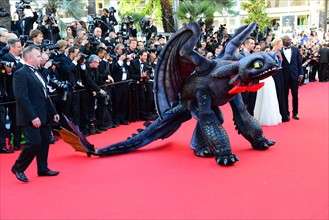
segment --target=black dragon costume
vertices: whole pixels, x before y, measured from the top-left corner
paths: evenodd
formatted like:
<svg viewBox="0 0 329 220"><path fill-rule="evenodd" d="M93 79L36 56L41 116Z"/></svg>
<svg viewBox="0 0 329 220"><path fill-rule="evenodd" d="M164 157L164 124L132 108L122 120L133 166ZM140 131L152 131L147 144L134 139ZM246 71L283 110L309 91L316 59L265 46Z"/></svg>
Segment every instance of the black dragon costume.
<svg viewBox="0 0 329 220"><path fill-rule="evenodd" d="M228 135L222 126L224 119L219 107L229 102L233 112L233 119L239 134L249 141L254 149L265 150L276 143L265 138L259 124L248 112L239 93L243 91L256 91L263 85L256 82L276 73L280 66L277 58L274 53L256 53L238 60L236 53L237 49L257 25L254 23L238 28L232 38L217 59L209 60L193 50L199 38L201 28L195 23L191 23L184 26L169 39L158 58L158 63L155 71L154 88L155 102L159 117L153 123L145 122L146 129L139 129L138 133L124 141L101 148L94 148L72 122L68 122L83 148L79 150L86 152L88 156L103 156L127 153L142 147L158 139L163 139L167 138L177 131L182 123L194 117L197 121L196 127L192 136L191 145L195 155L202 157L214 157L218 165L232 165L239 159L232 153Z"/></svg>

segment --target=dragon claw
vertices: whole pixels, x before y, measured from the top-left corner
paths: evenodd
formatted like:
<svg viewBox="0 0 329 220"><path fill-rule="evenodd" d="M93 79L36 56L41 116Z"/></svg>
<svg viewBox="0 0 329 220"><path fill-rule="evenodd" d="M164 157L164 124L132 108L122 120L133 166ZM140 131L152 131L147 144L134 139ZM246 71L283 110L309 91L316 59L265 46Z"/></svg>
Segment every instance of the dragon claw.
<svg viewBox="0 0 329 220"><path fill-rule="evenodd" d="M194 150L194 154L199 157L202 157L207 158L212 157L214 156L210 149L208 147L204 147L206 148L196 149Z"/></svg>
<svg viewBox="0 0 329 220"><path fill-rule="evenodd" d="M234 154L233 154L229 156L222 156L216 157L216 163L223 166L230 166L234 164L235 162L239 161L238 157Z"/></svg>
<svg viewBox="0 0 329 220"><path fill-rule="evenodd" d="M265 139L265 140L259 142L252 145L253 148L259 150L265 150L269 148L269 147L274 145L275 143L275 141L273 141Z"/></svg>

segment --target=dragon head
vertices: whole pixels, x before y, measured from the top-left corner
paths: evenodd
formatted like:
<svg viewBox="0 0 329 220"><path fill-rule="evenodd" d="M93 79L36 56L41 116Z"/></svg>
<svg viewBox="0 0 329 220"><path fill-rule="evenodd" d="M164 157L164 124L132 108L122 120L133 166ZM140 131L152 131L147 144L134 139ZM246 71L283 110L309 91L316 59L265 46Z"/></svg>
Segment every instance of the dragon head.
<svg viewBox="0 0 329 220"><path fill-rule="evenodd" d="M238 73L228 82L232 85L236 85L235 90L240 87L250 87L249 91L256 91L264 85L262 84L257 84L258 80L264 79L277 73L280 68L281 70L279 59L276 54L272 52L268 53L264 52L259 52L261 53L256 53L245 57L239 60L238 63L239 64ZM232 91L231 91L231 93L237 93Z"/></svg>

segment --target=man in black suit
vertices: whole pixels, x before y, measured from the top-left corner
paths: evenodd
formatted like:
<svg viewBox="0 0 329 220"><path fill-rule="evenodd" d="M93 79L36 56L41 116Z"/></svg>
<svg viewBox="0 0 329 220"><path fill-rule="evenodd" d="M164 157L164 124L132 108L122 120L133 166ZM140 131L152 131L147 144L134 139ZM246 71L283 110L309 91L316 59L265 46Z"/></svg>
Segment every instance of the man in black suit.
<svg viewBox="0 0 329 220"><path fill-rule="evenodd" d="M242 95L243 100L249 113L253 116L254 114L254 109L256 101L257 95L257 93L255 92L243 92ZM240 56L241 55L244 57L248 56L252 54L255 47L255 38L250 36L250 37L247 38L244 43L244 49L240 52Z"/></svg>
<svg viewBox="0 0 329 220"><path fill-rule="evenodd" d="M324 44L322 48L319 51L320 58L319 61L319 73L318 71L319 81L322 82L328 82L329 78L329 68L328 70L329 64L329 49L327 44Z"/></svg>
<svg viewBox="0 0 329 220"><path fill-rule="evenodd" d="M281 52L283 60L282 61L282 70L284 78L284 93L286 106L288 114L288 120L290 116L288 101L289 91L290 88L292 94L293 114L293 119L299 120L298 111L298 91L299 85L303 79L304 74L303 71L301 55L298 48L290 45L292 40L290 36L286 35L282 37L283 45L284 46Z"/></svg>
<svg viewBox="0 0 329 220"><path fill-rule="evenodd" d="M124 53L124 48L125 48L123 44L117 44L114 50L117 59L113 60L112 64L111 75L114 81L119 84L114 85L112 90L113 108L113 127L117 127L121 124L127 125L128 123L126 120L127 116L129 97L129 87L128 83L118 83L123 82L130 79L130 74L128 68L126 56Z"/></svg>
<svg viewBox="0 0 329 220"><path fill-rule="evenodd" d="M38 17L37 11L36 13L34 10L33 14L33 17L26 17L26 9L23 9L22 11L22 15L21 19L20 19L14 24L13 29L12 29L17 36L23 35L27 35L28 36L30 32L30 30L34 29L33 26L36 21L37 21Z"/></svg>
<svg viewBox="0 0 329 220"><path fill-rule="evenodd" d="M60 57L59 61L60 63L58 70L59 80L63 82L68 82L70 86L69 86L68 90L62 90L64 89L58 91L59 95L62 98L58 101L60 112L64 114L68 117L73 120L74 123L78 126L80 126L80 94L78 90L82 89L81 84L81 70L80 65L82 55L81 54L78 47L74 46L69 48L67 53Z"/></svg>
<svg viewBox="0 0 329 220"><path fill-rule="evenodd" d="M148 60L148 55L147 51L143 50L139 51L139 59L136 59L131 62L129 71L131 76L131 79L134 79L138 81L138 87L137 85L138 91L139 115L141 120L148 120L152 119L150 117L152 114L151 103L152 105L152 90L153 89L148 86L150 82L149 81L151 78L152 73L148 72L147 69L151 65L147 62Z"/></svg>
<svg viewBox="0 0 329 220"><path fill-rule="evenodd" d="M12 171L15 175L17 179L24 182L29 182L24 172L36 156L37 159L38 176L54 176L59 174L59 172L50 170L48 167L48 157L50 137L50 121L53 120L57 122L59 121L59 117L47 92L46 83L38 72L42 58L40 50L38 47L31 46L24 49L23 54L23 58L25 62L24 66L15 72L13 83L15 96L17 103L17 124L22 127L27 142L26 144L12 168Z"/></svg>
<svg viewBox="0 0 329 220"><path fill-rule="evenodd" d="M100 27L101 27L102 31L102 36L105 37L107 33L114 32L115 32L114 26L118 25L118 23L114 15L114 13L117 11L112 7L111 6L110 10L106 8L103 9L103 15L101 17L102 23Z"/></svg>
<svg viewBox="0 0 329 220"><path fill-rule="evenodd" d="M13 88L13 77L16 71L22 67L23 65L20 61L21 51L22 53L22 47L21 43L19 39L9 39L7 43L8 49L9 47L9 52L5 54L2 58L2 60L14 64L14 68L8 68L7 66L6 70L7 74L5 74L5 87L7 95L7 101L10 101L11 103L7 105L8 109L8 116L10 120L10 131L13 135L12 146L15 150L20 150L20 146L21 136L22 133L20 128L17 125L16 109L16 105L14 102L15 100Z"/></svg>

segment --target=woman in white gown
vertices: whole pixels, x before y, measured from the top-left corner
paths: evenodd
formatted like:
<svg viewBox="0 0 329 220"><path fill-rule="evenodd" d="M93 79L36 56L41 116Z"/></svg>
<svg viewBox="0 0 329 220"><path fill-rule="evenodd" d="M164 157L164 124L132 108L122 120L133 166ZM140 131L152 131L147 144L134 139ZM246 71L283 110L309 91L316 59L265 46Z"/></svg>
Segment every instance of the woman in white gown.
<svg viewBox="0 0 329 220"><path fill-rule="evenodd" d="M264 126L269 126L276 125L282 122L282 118L280 113L278 101L277 96L276 87L273 79L272 76L265 79L259 81L265 83L263 87L257 92L257 96L254 111L254 118L259 121L260 124ZM278 38L272 41L273 49L272 51L276 53L282 49L282 40Z"/></svg>

